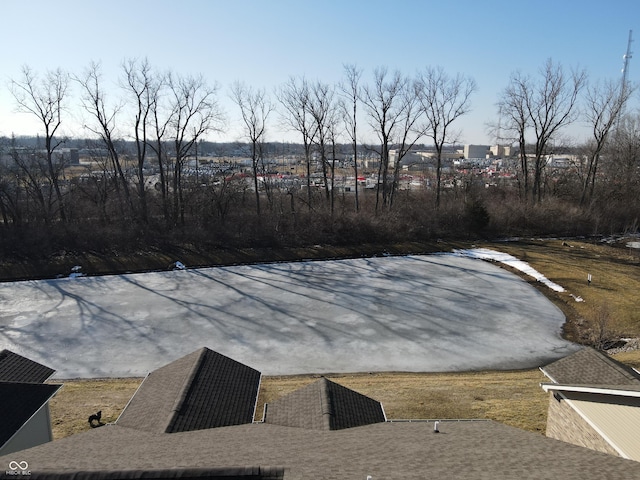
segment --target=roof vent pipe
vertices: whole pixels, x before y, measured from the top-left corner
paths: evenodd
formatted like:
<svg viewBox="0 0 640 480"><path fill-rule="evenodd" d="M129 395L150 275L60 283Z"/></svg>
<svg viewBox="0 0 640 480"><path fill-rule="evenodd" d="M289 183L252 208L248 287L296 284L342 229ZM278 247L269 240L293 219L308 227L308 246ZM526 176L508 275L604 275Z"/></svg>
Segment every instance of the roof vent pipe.
<svg viewBox="0 0 640 480"><path fill-rule="evenodd" d="M435 421L434 424L434 428L433 432L435 433L439 433L439 421Z"/></svg>

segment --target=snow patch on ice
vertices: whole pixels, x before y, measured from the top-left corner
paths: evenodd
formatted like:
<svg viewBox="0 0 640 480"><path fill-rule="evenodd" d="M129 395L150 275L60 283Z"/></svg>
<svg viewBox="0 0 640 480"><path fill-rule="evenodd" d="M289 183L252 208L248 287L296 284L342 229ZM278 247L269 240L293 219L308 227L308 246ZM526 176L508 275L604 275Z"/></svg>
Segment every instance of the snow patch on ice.
<svg viewBox="0 0 640 480"><path fill-rule="evenodd" d="M490 249L480 248L474 249L464 249L454 250L454 255L484 260L490 260L505 264L521 272L534 278L539 282L557 292L566 292L563 287L551 281L528 264L509 254Z"/></svg>

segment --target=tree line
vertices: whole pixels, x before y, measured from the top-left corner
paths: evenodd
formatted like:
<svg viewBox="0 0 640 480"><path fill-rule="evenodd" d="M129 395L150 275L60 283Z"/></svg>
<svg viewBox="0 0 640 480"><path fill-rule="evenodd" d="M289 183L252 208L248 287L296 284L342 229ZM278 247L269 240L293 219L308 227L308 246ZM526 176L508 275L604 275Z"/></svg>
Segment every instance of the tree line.
<svg viewBox="0 0 640 480"><path fill-rule="evenodd" d="M124 61L116 90L104 84L100 63L92 63L79 75L57 70L39 74L25 65L19 78L10 80L8 87L19 110L39 120L38 146L24 147L15 137L3 139L0 169L0 216L4 253L26 245L48 245L47 249L66 248L133 248L165 241L200 241L212 245L250 246L312 243L385 242L434 239L443 236L535 234L593 234L636 229L638 214L637 190L640 143L639 115L627 108L636 86L612 80L589 81L586 71L570 70L548 59L534 76L514 71L496 101L495 121L487 126L498 144L513 146L514 154L502 160L513 180L489 183L477 173L451 169L442 152L461 139L456 121L470 111L477 86L472 77L429 66L411 76L379 67L366 82L361 68L345 64L343 78L336 84L294 76L271 92L238 80L225 91L202 76L156 70L145 58ZM226 128L226 115L220 101L222 94L231 98L240 121L250 163L248 172L224 171L195 175L189 165L204 140ZM278 125L296 133L301 149L298 182L275 181L268 145L270 127ZM85 148L92 162L85 175L70 168L68 157L61 153L70 140L61 134L72 102L72 86L83 114ZM401 189L402 162L421 143L432 144L435 154L420 190ZM591 138L575 146L563 136L566 127L577 120L590 125ZM358 160L364 154L376 158L373 188L362 190ZM546 161L549 153L573 152L571 168L552 169ZM353 177L353 192L336 186L339 175Z"/></svg>

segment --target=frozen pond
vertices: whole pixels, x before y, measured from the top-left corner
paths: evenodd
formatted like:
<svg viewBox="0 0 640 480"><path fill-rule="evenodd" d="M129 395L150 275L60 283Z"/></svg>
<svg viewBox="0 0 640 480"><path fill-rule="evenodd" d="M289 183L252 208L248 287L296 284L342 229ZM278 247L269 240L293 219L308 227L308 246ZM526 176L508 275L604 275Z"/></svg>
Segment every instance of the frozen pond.
<svg viewBox="0 0 640 480"><path fill-rule="evenodd" d="M482 260L450 255L420 255L412 256L250 265L97 277L85 277L0 284L0 349L7 348L57 369L56 378L123 376L140 376L204 345L269 375L276 374L384 371L447 371L481 369L506 369L534 367L576 351L577 347L559 337L565 316L539 292L516 276Z"/></svg>

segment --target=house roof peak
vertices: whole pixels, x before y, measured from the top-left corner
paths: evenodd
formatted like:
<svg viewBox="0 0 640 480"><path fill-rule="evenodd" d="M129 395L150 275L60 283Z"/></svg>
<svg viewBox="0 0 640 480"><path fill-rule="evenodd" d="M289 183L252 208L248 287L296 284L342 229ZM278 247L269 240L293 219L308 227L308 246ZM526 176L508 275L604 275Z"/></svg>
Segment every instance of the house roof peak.
<svg viewBox="0 0 640 480"><path fill-rule="evenodd" d="M168 364L150 373L144 381L117 421L119 425L157 433L172 433L248 423L252 422L256 403L261 374L256 370L210 349L203 347Z"/></svg>

